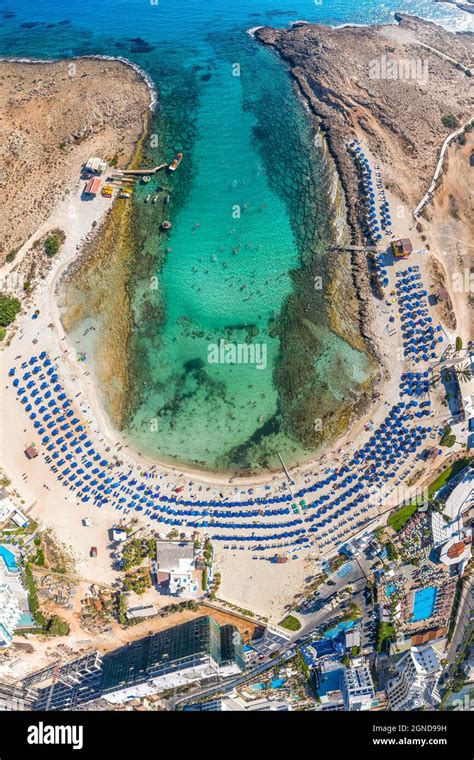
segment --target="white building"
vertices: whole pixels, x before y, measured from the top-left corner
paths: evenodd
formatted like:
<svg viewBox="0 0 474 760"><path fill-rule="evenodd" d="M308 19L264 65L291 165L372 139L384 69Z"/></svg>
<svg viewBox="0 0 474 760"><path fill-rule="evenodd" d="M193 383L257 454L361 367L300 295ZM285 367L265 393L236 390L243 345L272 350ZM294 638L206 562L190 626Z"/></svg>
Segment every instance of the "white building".
<svg viewBox="0 0 474 760"><path fill-rule="evenodd" d="M449 566L462 575L471 555L471 529L463 525L463 515L474 503L474 473L473 469L468 469L459 483L449 496L443 508L443 516L437 511L433 511L431 517L431 528L434 546L439 550L440 561Z"/></svg>
<svg viewBox="0 0 474 760"><path fill-rule="evenodd" d="M156 548L156 559L152 565L152 571L155 575L156 583L161 593L184 597L191 597L197 595L198 587L195 570L194 545L192 541L157 541Z"/></svg>
<svg viewBox="0 0 474 760"><path fill-rule="evenodd" d="M199 703L193 703L184 707L185 711L200 712L225 712L240 711L257 712L292 711L292 707L286 698L274 699L263 699L247 700L233 691L230 695Z"/></svg>
<svg viewBox="0 0 474 760"><path fill-rule="evenodd" d="M345 709L349 711L364 711L370 709L375 696L375 691L368 665L362 664L355 667L349 667L344 670L342 677L342 691Z"/></svg>
<svg viewBox="0 0 474 760"><path fill-rule="evenodd" d="M24 528L28 527L28 519L21 511L17 510L16 510L11 517L12 521L19 527L24 527Z"/></svg>
<svg viewBox="0 0 474 760"><path fill-rule="evenodd" d="M345 632L345 645L346 649L350 649L353 647L360 647L361 641L360 630L356 628L357 629L352 629Z"/></svg>
<svg viewBox="0 0 474 760"><path fill-rule="evenodd" d="M143 605L135 607L130 607L127 611L125 616L129 619L141 619L154 616L157 614L157 608L152 604L147 605Z"/></svg>
<svg viewBox="0 0 474 760"><path fill-rule="evenodd" d="M17 600L12 593L8 583L0 583L0 647L8 647L11 643L13 635L21 616L21 610Z"/></svg>
<svg viewBox="0 0 474 760"><path fill-rule="evenodd" d="M430 643L419 647L413 647L402 656L396 667L396 674L387 681L386 691L390 709L396 711L407 711L419 709L424 707L433 708L439 703L440 699L438 688L438 680L441 673L440 655Z"/></svg>

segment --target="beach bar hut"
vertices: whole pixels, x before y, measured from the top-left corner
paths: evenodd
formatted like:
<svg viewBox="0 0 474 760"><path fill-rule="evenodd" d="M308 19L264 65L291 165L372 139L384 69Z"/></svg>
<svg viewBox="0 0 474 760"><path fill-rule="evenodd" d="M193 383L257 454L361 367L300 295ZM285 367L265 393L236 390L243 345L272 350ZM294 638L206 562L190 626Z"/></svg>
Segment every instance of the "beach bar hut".
<svg viewBox="0 0 474 760"><path fill-rule="evenodd" d="M413 250L413 246L409 238L400 238L392 242L392 250L395 257L404 259L408 257Z"/></svg>
<svg viewBox="0 0 474 760"><path fill-rule="evenodd" d="M37 457L38 453L36 449L33 445L31 445L26 448L25 452L25 456L30 460Z"/></svg>

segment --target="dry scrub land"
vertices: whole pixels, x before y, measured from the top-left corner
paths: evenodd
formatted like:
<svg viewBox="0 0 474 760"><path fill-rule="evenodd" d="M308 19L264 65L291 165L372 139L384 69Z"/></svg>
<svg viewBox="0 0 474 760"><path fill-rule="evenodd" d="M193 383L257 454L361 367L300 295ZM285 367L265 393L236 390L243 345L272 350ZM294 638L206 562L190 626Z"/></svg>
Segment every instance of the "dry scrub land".
<svg viewBox="0 0 474 760"><path fill-rule="evenodd" d="M77 183L81 166L88 157L95 154L116 160L122 167L130 159L135 144L145 128L145 118L150 100L150 93L144 79L132 68L118 61L105 61L97 59L78 59L45 64L0 61L0 188L2 196L2 213L0 219L0 266L7 254L18 249L47 217L63 195Z"/></svg>

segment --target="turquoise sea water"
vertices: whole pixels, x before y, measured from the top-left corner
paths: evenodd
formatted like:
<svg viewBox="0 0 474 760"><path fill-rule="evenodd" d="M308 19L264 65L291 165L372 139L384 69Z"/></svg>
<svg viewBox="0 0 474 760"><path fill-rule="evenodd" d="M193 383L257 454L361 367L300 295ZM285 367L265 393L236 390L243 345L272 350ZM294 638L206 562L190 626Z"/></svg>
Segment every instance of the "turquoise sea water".
<svg viewBox="0 0 474 760"><path fill-rule="evenodd" d="M150 131L159 138L157 147L152 139L145 150L154 163L169 158L180 149L186 156L175 176L160 175L137 192L135 214L138 243L132 282L134 325L131 346L135 405L125 433L139 449L176 462L226 470L259 470L278 466L278 451L290 465L309 457L312 452L298 439L296 402L281 390L292 384L291 370L281 379L282 341L274 326L285 315L298 283L298 270L313 255L326 284L326 249L331 240L327 198L329 180L324 161L303 108L296 99L284 67L270 51L259 46L246 33L247 28L258 25L286 26L297 18L328 24L390 22L396 9L459 26L466 16L453 7L428 0L360 0L325 0L320 6L311 0L243 0L231 3L226 0L84 0L76 4L60 0L38 3L26 0L0 1L0 55L48 58L93 54L120 55L138 63L156 83L161 97ZM330 331L324 293L312 295L317 319L312 325L313 352L308 354L309 373L301 384L301 396L311 387L319 390L323 413L328 415L348 399L355 399L369 372L367 357ZM260 361L246 364L208 363L210 347L223 341L260 351ZM158 229L164 213L174 225L166 240ZM148 192L160 196L157 205L143 203ZM286 341L285 352L298 350ZM164 208L162 199L169 193L170 203Z"/></svg>

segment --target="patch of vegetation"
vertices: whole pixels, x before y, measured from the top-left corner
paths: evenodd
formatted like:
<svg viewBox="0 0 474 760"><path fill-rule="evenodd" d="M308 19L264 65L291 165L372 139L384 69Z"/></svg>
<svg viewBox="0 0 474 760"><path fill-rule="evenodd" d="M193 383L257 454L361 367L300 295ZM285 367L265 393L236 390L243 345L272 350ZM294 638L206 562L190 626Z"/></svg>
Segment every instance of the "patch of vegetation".
<svg viewBox="0 0 474 760"><path fill-rule="evenodd" d="M49 619L46 625L44 632L49 635L56 636L65 636L69 634L70 627L67 622L63 620L58 616L54 616Z"/></svg>
<svg viewBox="0 0 474 760"><path fill-rule="evenodd" d="M221 575L218 571L213 577L212 584L212 588L209 597L210 600L214 600L216 598L218 590L220 586L221 582Z"/></svg>
<svg viewBox="0 0 474 760"><path fill-rule="evenodd" d="M419 506L415 503L410 503L412 504L405 505L391 514L388 520L388 524L397 532L399 532L417 510Z"/></svg>
<svg viewBox="0 0 474 760"><path fill-rule="evenodd" d="M55 256L59 249L60 245L58 240L55 236L51 235L46 238L44 245L44 250L47 256L51 257Z"/></svg>
<svg viewBox="0 0 474 760"><path fill-rule="evenodd" d="M460 126L460 122L459 121L454 115L451 114L447 114L442 116L441 120L443 125L447 128L451 129L455 129L459 127Z"/></svg>
<svg viewBox="0 0 474 760"><path fill-rule="evenodd" d="M127 624L126 610L127 612L127 605L125 596L123 593L119 592L116 599L117 603L117 618L119 623L123 625Z"/></svg>
<svg viewBox="0 0 474 760"><path fill-rule="evenodd" d="M392 561L396 560L399 556L397 551L396 548L392 542L387 542L385 545L387 552L388 559Z"/></svg>
<svg viewBox="0 0 474 760"><path fill-rule="evenodd" d="M455 347L456 351L461 351L463 346L463 342L461 337L457 336L455 342Z"/></svg>
<svg viewBox="0 0 474 760"><path fill-rule="evenodd" d="M354 621L361 617L361 609L359 605L355 602L351 601L347 609L346 613L342 616L341 621L342 622L350 621Z"/></svg>
<svg viewBox="0 0 474 760"><path fill-rule="evenodd" d="M279 624L282 627L290 631L295 632L301 628L301 624L297 618L290 614L283 619Z"/></svg>
<svg viewBox="0 0 474 760"><path fill-rule="evenodd" d="M151 587L152 583L151 582L150 574L147 568L138 568L135 572L126 575L123 580L123 587L129 591L132 591L138 595L144 594L147 589Z"/></svg>
<svg viewBox="0 0 474 760"><path fill-rule="evenodd" d="M5 294L0 294L0 327L6 327L14 321L21 308L20 302L17 298L11 297Z"/></svg>
<svg viewBox="0 0 474 760"><path fill-rule="evenodd" d="M6 256L6 262L9 263L13 262L14 258L15 259L17 252L17 250L11 250Z"/></svg>
<svg viewBox="0 0 474 760"><path fill-rule="evenodd" d="M431 498L433 494L439 490L448 482L466 467L470 462L472 458L464 458L458 460L446 468L428 487L428 497Z"/></svg>
<svg viewBox="0 0 474 760"><path fill-rule="evenodd" d="M40 548L38 548L37 552L31 560L32 564L42 567L46 566L45 565L45 556L44 551Z"/></svg>
<svg viewBox="0 0 474 760"><path fill-rule="evenodd" d="M70 629L68 623L55 615L48 619L43 614L39 608L39 603L35 580L29 564L25 564L25 581L28 593L28 600L30 612L39 628L33 632L43 634L54 636L64 636L68 635Z"/></svg>
<svg viewBox="0 0 474 760"><path fill-rule="evenodd" d="M445 429L442 436L440 441L440 445L446 447L452 447L456 440L456 438L452 431L451 427L448 425Z"/></svg>
<svg viewBox="0 0 474 760"><path fill-rule="evenodd" d="M126 543L123 548L123 569L128 570L141 564L146 557L154 557L156 553L156 539L145 540L137 538L134 538Z"/></svg>
<svg viewBox="0 0 474 760"><path fill-rule="evenodd" d="M453 434L450 435L444 438L443 442L441 444L442 446L450 448L455 444L456 440L456 436Z"/></svg>
<svg viewBox="0 0 474 760"><path fill-rule="evenodd" d="M395 632L393 624L384 622L379 622L377 634L377 639L376 650L379 654L386 644L393 638L394 638Z"/></svg>
<svg viewBox="0 0 474 760"><path fill-rule="evenodd" d="M4 339L6 334L6 330L4 327L0 327L0 343Z"/></svg>
<svg viewBox="0 0 474 760"><path fill-rule="evenodd" d="M36 614L39 610L39 604L37 591L36 586L31 569L29 564L25 564L25 581L28 593L28 598L29 608L32 615L36 620Z"/></svg>

